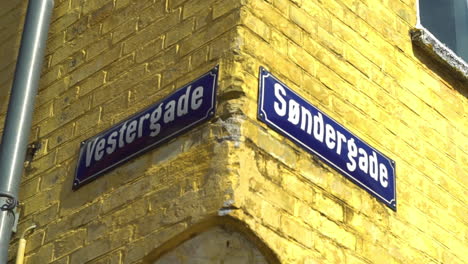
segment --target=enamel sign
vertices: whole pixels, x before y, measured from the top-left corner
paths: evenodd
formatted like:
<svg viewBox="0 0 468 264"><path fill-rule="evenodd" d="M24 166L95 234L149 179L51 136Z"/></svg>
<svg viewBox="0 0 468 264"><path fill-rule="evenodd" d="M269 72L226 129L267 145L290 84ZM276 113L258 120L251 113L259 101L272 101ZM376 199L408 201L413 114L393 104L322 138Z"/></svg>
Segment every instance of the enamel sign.
<svg viewBox="0 0 468 264"><path fill-rule="evenodd" d="M173 138L210 119L215 113L215 102L217 85L218 67L214 69L192 82L179 89L157 103L121 122L109 129L83 142L81 148L72 189L76 189L106 172L142 153L152 148L156 147Z"/></svg>
<svg viewBox="0 0 468 264"><path fill-rule="evenodd" d="M319 157L333 168L380 200L396 212L396 191L395 162L384 155L304 99L267 71L261 67L260 71L259 90L258 118L270 127L291 140L309 152Z"/></svg>

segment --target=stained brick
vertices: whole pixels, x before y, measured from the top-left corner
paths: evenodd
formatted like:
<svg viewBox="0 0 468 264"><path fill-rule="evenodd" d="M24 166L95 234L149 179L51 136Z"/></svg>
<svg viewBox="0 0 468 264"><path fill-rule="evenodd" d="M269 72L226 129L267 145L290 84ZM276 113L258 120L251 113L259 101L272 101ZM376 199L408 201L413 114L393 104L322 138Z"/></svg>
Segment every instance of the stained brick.
<svg viewBox="0 0 468 264"><path fill-rule="evenodd" d="M303 264L330 263L467 263L465 236L466 232L467 140L465 111L467 103L462 83L414 47L407 33L417 21L414 0L369 1L237 0L66 0L56 0L34 113L32 140L41 141L43 147L23 174L20 195L21 203L20 230L35 222L38 227L28 238L26 262L59 264L82 263L119 264L145 261L159 263L151 254L174 253L178 245L220 224L227 230L238 229L263 250L270 249L269 257L279 256L279 263ZM258 69L262 65L299 94L367 142L397 162L397 185L398 211L394 212L340 173L258 120ZM220 66L216 117L205 123L109 171L75 191L71 189L82 141L98 134L167 95L214 66ZM0 5L0 124L4 123L15 63L26 2L4 1ZM12 261L18 240L15 236L9 249ZM221 252L209 245L211 255ZM257 263L265 263L255 256Z"/></svg>

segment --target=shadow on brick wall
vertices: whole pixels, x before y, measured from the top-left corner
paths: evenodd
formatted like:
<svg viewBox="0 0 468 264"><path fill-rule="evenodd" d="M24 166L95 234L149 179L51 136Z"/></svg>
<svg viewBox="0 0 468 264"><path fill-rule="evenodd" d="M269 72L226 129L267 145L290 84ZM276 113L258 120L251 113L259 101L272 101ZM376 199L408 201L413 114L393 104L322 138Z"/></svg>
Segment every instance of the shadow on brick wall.
<svg viewBox="0 0 468 264"><path fill-rule="evenodd" d="M11 89L19 48L27 5L28 1L10 0L8 1L0 1L0 116L4 115L6 111L8 103L8 97Z"/></svg>

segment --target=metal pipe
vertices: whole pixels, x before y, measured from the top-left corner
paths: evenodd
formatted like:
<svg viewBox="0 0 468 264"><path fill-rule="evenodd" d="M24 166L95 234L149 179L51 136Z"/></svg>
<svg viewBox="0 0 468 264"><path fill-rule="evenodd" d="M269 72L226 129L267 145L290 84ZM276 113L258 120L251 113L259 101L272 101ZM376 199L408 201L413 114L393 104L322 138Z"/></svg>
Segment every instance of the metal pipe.
<svg viewBox="0 0 468 264"><path fill-rule="evenodd" d="M29 227L25 230L20 238L18 246L17 254L16 259L16 264L23 264L24 262L24 257L27 240L26 239L26 235L29 231L33 231L36 227L36 226L34 223L33 225Z"/></svg>
<svg viewBox="0 0 468 264"><path fill-rule="evenodd" d="M31 127L32 115L39 82L51 15L54 4L54 0L30 0L28 6L13 84L9 102L8 110L0 150L0 264L7 263L8 257L8 248L15 219L15 208L17 205L19 186L23 168Z"/></svg>

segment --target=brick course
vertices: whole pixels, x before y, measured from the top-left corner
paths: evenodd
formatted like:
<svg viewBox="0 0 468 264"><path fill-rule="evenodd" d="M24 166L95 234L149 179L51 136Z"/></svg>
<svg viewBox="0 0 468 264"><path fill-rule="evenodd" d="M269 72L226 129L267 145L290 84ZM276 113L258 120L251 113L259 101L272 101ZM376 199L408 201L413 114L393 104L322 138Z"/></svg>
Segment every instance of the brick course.
<svg viewBox="0 0 468 264"><path fill-rule="evenodd" d="M161 250L172 250L188 239L184 234L196 235L206 229L197 227L205 223L216 226L237 221L234 228L252 233L251 241L269 261L284 263L466 263L467 203L468 145L466 80L458 80L412 45L408 32L416 23L416 0L363 1L251 0L56 0L35 111L30 142L41 142L41 147L23 176L20 191L22 209L19 227L20 232L34 222L39 226L28 240L25 263L152 263ZM396 161L398 210L394 212L334 170L258 121L256 117L258 80L258 68L265 67L305 98L349 129L358 136ZM71 188L81 141L95 135L158 100L215 66L220 65L217 115L211 121L113 170L76 191ZM26 6L22 1L3 1L0 7L0 126L4 121ZM224 217L213 219L227 202L234 208ZM11 241L10 260L14 258L19 234Z"/></svg>

